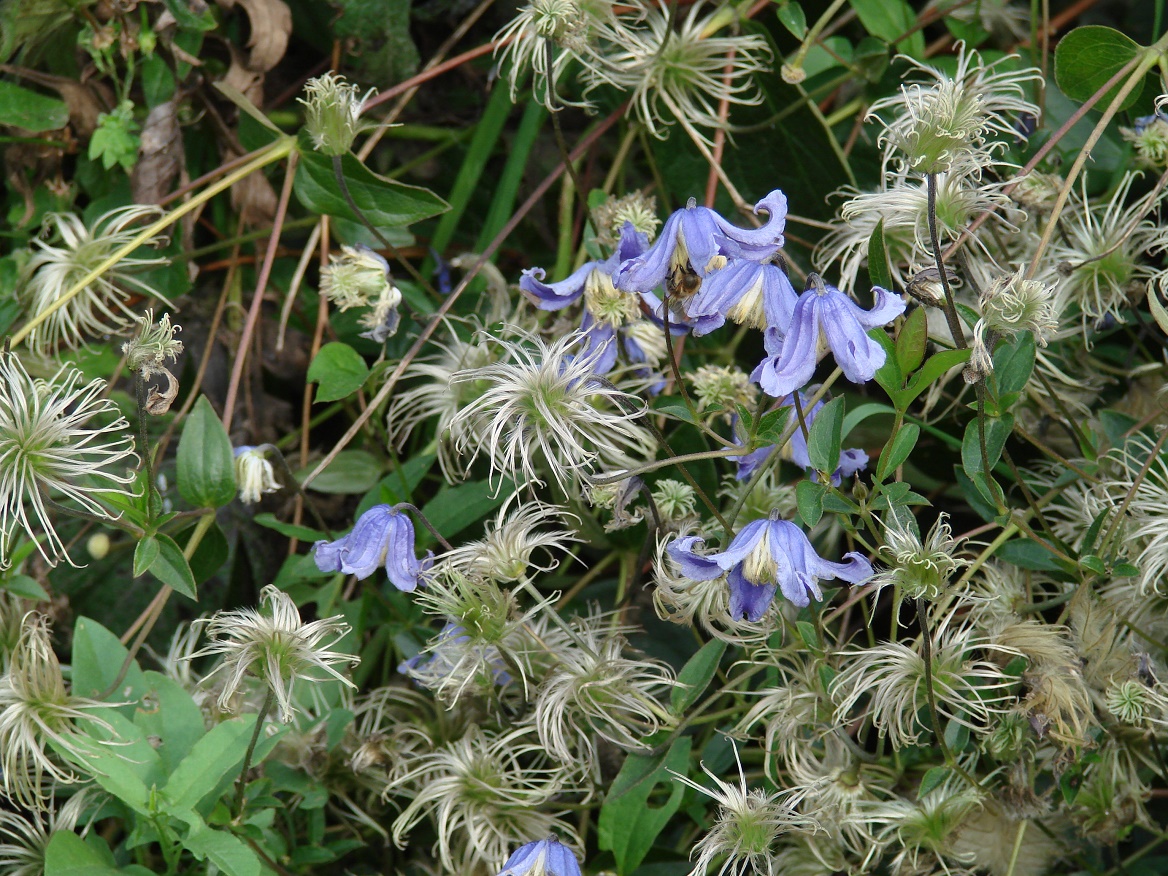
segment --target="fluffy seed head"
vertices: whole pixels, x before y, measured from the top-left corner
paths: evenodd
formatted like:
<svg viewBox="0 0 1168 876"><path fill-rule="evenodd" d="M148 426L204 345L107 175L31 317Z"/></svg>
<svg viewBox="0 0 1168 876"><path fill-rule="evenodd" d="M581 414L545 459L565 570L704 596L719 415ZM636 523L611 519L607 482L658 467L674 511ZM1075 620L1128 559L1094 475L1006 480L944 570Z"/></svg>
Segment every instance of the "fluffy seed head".
<svg viewBox="0 0 1168 876"><path fill-rule="evenodd" d="M760 789L748 789L740 759L738 782L729 782L720 778L702 764L703 769L714 784L714 789L677 773L672 774L682 783L712 798L719 806L713 826L694 847L691 858L696 854L697 858L689 876L709 876L716 862L721 860L717 876L745 876L750 873L766 876L777 876L775 853L782 837L794 831L807 831L817 827L815 820L799 813L795 808L802 795L791 792L770 792Z"/></svg>
<svg viewBox="0 0 1168 876"><path fill-rule="evenodd" d="M457 372L450 377L454 386L477 384L482 392L453 418L450 431L458 434L456 448L474 458L481 453L489 456L493 479L498 485L505 476L518 485L541 485L547 469L562 489L575 480L587 477L597 465L610 469L632 469L637 458L649 454L653 445L648 432L635 422L641 415L642 403L592 373L592 357L569 354L579 338L568 334L550 345L537 336L519 332L516 340L489 339L502 348L501 361L481 367Z"/></svg>
<svg viewBox="0 0 1168 876"><path fill-rule="evenodd" d="M321 270L320 293L343 311L356 306L368 306L378 301L392 285L389 279L389 266L385 259L368 247L342 245L342 255L330 255L330 264Z"/></svg>
<svg viewBox="0 0 1168 876"><path fill-rule="evenodd" d="M117 467L137 462L127 424L112 401L104 397L106 382L97 379L84 385L81 371L65 365L50 380L32 379L15 353L0 353L0 567L8 567L16 529L22 529L32 540L37 538L34 522L46 535L37 545L44 559L52 565L62 558L71 562L50 518L45 499L72 501L90 514L111 519L117 517L99 501L102 493L125 492L134 479L132 472L116 473ZM88 426L93 418L106 421L103 425Z"/></svg>
<svg viewBox="0 0 1168 876"><path fill-rule="evenodd" d="M614 248L619 240L622 228L626 222L631 223L635 230L646 235L648 242L653 242L661 222L657 215L655 197L635 191L618 198L610 197L603 203L592 209L591 214L596 233L598 243Z"/></svg>
<svg viewBox="0 0 1168 876"><path fill-rule="evenodd" d="M1023 268L1013 274L996 279L981 294L981 321L984 325L983 331L987 329L1003 336L1011 336L1020 331L1031 331L1039 345L1045 346L1048 338L1058 329L1056 301L1053 287L1041 281L1025 279Z"/></svg>
<svg viewBox="0 0 1168 876"><path fill-rule="evenodd" d="M92 731L99 728L112 734L112 727L90 712L107 708L105 703L73 696L67 691L59 663L50 643L47 618L30 612L23 618L20 637L9 656L7 671L0 678L0 785L4 796L26 808L46 809L52 794L45 788L46 780L66 784L78 781L77 775L59 764L55 755L48 752L50 744L56 752L69 755L70 759L84 763L86 746L95 744ZM81 731L76 722L87 722L89 726Z"/></svg>
<svg viewBox="0 0 1168 876"><path fill-rule="evenodd" d="M764 99L755 81L755 74L769 70L771 51L764 37L754 33L720 37L709 35L718 30L718 10L704 16L701 2L694 4L675 30L671 25L672 18L668 4L660 3L647 11L642 26L628 33L624 42L616 44L608 55L612 71L606 80L632 93L631 99L636 113L654 136L664 138L672 124L679 120L695 129L714 129L727 127L717 111L721 101L741 105L756 105ZM594 74L593 83L600 84Z"/></svg>
<svg viewBox="0 0 1168 876"><path fill-rule="evenodd" d="M27 314L35 316L53 307L60 298L117 250L138 236L140 220L158 218L162 213L157 207L133 205L104 213L89 228L77 215L69 213L48 214L41 237L31 241L37 250L29 260L22 275L18 296ZM74 296L52 313L29 334L27 344L35 353L46 354L60 346L76 348L91 338L121 332L138 319L138 314L127 305L131 295L125 287L145 296L159 297L154 290L133 276L136 272L168 264L166 257L148 258L122 257L116 265L90 281ZM159 235L145 241L144 246L161 247L167 239Z"/></svg>
<svg viewBox="0 0 1168 876"><path fill-rule="evenodd" d="M1039 108L1025 98L1025 84L1041 78L1040 72L1032 68L1016 71L1004 70L999 67L1007 58L986 66L978 53L960 46L955 74L951 77L934 68L916 62L912 65L935 81L929 85L914 84L903 86L899 94L878 101L872 105L868 116L882 121L881 113L890 118L880 139L885 144L885 162L894 156L916 172L925 174L946 172L957 162L972 159L979 163L989 162L1002 144L987 142L994 132L1017 136L1010 117L1037 117Z"/></svg>
<svg viewBox="0 0 1168 876"><path fill-rule="evenodd" d="M880 553L891 557L892 567L877 574L872 580L881 587L892 585L899 587L906 598L936 599L942 594L950 577L963 562L952 556L961 540L953 539L946 515L942 512L922 543L914 521L907 523L895 515L886 523L884 547Z"/></svg>
<svg viewBox="0 0 1168 876"><path fill-rule="evenodd" d="M292 722L296 710L293 698L295 682L316 682L331 678L350 687L356 686L334 667L357 664L358 657L329 649L349 632L350 627L337 616L306 623L302 621L296 604L288 595L270 584L261 591L261 603L267 611L244 609L218 612L204 623L210 643L190 657L222 655L222 660L204 680L221 679L222 688L218 701L220 709L227 710L233 697L239 694L248 676L260 679L273 693L283 723Z"/></svg>

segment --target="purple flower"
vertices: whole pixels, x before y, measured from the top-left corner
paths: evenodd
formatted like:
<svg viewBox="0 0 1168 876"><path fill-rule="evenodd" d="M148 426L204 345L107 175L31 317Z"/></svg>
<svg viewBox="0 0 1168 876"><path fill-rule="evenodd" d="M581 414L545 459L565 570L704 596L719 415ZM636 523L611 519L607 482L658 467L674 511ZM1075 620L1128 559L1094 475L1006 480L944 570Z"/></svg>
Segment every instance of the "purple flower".
<svg viewBox="0 0 1168 876"><path fill-rule="evenodd" d="M521 290L529 294L541 310L558 310L580 299L588 290L589 284L593 284L591 298L610 297L613 293L612 276L622 263L641 255L648 249L648 238L644 233L636 231L631 223L626 222L622 229L620 239L614 252L608 259L587 262L564 280L550 284L543 282L546 272L538 267L523 270L519 285ZM603 318L603 313L596 316Z"/></svg>
<svg viewBox="0 0 1168 876"><path fill-rule="evenodd" d="M420 563L415 555L415 532L410 518L386 503L372 507L361 516L349 534L333 542L317 541L314 546L316 564L321 571L356 575L358 579L367 578L383 565L392 583L400 591L411 592L419 586L431 564L433 555L429 551Z"/></svg>
<svg viewBox="0 0 1168 876"><path fill-rule="evenodd" d="M568 847L561 844L557 837L553 836L546 839L526 844L514 852L507 860L499 876L557 876L582 876L580 866L575 855Z"/></svg>
<svg viewBox="0 0 1168 876"><path fill-rule="evenodd" d="M668 552L684 575L695 580L711 580L727 572L730 591L729 612L732 618L758 622L765 614L778 588L793 605L806 608L812 599L823 601L818 579L838 578L856 585L872 577L873 568L868 560L856 552L846 554L847 563L833 563L820 558L803 531L792 522L772 518L750 522L737 534L725 551L703 556L694 551L704 542L700 537L688 536L677 539L669 545Z"/></svg>
<svg viewBox="0 0 1168 876"><path fill-rule="evenodd" d="M770 327L765 334L764 341L768 355L750 376L771 396L783 397L805 385L813 376L817 362L818 346L821 332L845 376L855 384L869 381L885 361L885 350L867 335L867 331L886 324L904 311L905 305L902 299L880 287L874 287L876 302L871 311L864 311L849 297L813 273L808 276L807 287L796 304L789 329L785 331Z"/></svg>
<svg viewBox="0 0 1168 876"><path fill-rule="evenodd" d="M706 277L697 294L686 304L686 313L693 322L693 335L700 336L722 326L727 319L759 329L774 328L786 333L791 322L798 297L786 273L776 264L769 262L760 263L744 259L735 259Z"/></svg>
<svg viewBox="0 0 1168 876"><path fill-rule="evenodd" d="M788 396L779 401L779 407L790 406L785 428L795 427L789 440L782 450L781 458L791 462L806 470L812 469L806 438L801 427L797 426L797 413L793 405L792 396ZM838 467L831 475L832 484L838 487L843 480L866 468L869 459L866 452L858 448L841 450ZM770 445L737 457L737 480L749 479L777 447ZM806 397L800 392L799 399L803 406L806 425L810 429L825 402L821 400L808 409ZM817 473L812 472L812 478L817 480Z"/></svg>
<svg viewBox="0 0 1168 876"><path fill-rule="evenodd" d="M691 198L686 207L673 213L666 222L659 237L648 251L622 264L613 275L613 282L619 288L642 294L662 285L672 276L674 269L689 265L700 278L721 265L721 260L714 261L716 256L761 261L770 257L783 246L787 199L780 190L774 190L755 205L755 212L765 211L769 214L767 222L759 229L744 229L732 224L712 209L697 206Z"/></svg>

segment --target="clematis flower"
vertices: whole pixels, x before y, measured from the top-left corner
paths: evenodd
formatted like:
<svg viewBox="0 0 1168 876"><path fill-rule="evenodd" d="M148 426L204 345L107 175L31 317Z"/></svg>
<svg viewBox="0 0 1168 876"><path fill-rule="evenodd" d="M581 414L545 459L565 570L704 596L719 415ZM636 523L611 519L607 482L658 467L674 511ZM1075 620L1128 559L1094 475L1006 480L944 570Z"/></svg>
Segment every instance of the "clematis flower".
<svg viewBox="0 0 1168 876"><path fill-rule="evenodd" d="M613 275L613 281L617 288L636 293L647 293L671 279L675 271L690 269L700 278L725 265L725 258L742 258L760 261L771 257L784 243L784 231L788 200L780 190L774 190L755 205L755 212L764 211L768 214L767 222L758 229L744 229L730 223L714 210L696 205L696 200L691 198L686 207L673 213L667 221L655 243L645 252L622 264Z"/></svg>
<svg viewBox="0 0 1168 876"><path fill-rule="evenodd" d="M729 612L732 618L757 622L764 616L778 589L794 606L807 607L812 598L821 602L823 597L817 580L838 578L853 584L863 583L873 575L873 567L868 560L856 552L846 554L847 563L835 563L820 558L801 529L789 521L779 520L773 512L771 518L750 522L734 537L727 550L705 556L695 552L705 541L699 536L684 536L671 543L667 549L683 574L695 580L711 580L727 573L730 590Z"/></svg>
<svg viewBox="0 0 1168 876"><path fill-rule="evenodd" d="M767 329L764 341L768 355L750 376L771 396L783 397L805 385L815 373L821 334L844 374L854 384L869 381L885 361L885 350L867 335L868 330L885 325L905 310L905 304L899 297L880 287L874 287L876 302L871 311L864 311L850 297L812 273L808 276L807 287L795 307L789 330Z"/></svg>
<svg viewBox="0 0 1168 876"><path fill-rule="evenodd" d="M686 306L686 315L694 322L693 335L700 336L722 326L728 320L758 329L775 328L785 333L790 325L798 298L789 278L781 267L769 261L760 263L746 259L735 259L706 277L698 292Z"/></svg>
<svg viewBox="0 0 1168 876"><path fill-rule="evenodd" d="M314 544L315 561L321 571L356 575L358 579L368 578L379 567L384 566L393 585L402 592L412 592L422 583L434 557L430 551L420 562L415 555L415 532L410 518L386 503L372 507L361 516L349 534L333 542L319 541Z"/></svg>
<svg viewBox="0 0 1168 876"><path fill-rule="evenodd" d="M571 849L561 843L555 835L543 840L532 842L520 847L507 859L499 876L581 876L581 869L578 861Z"/></svg>
<svg viewBox="0 0 1168 876"><path fill-rule="evenodd" d="M551 284L543 282L546 273L541 267L524 270L519 285L542 310L559 310L583 298L585 310L580 330L583 349L579 356L591 360L593 374L608 374L616 365L619 351L622 347L630 364L649 366L637 371L647 378L666 356L666 346L662 327L642 315L642 300L654 311L660 311L662 301L651 293L641 295L615 288L611 277L622 263L643 253L648 247L648 237L626 221L616 249L608 259L588 262L564 280ZM672 325L673 334L684 333L685 327Z"/></svg>
<svg viewBox="0 0 1168 876"><path fill-rule="evenodd" d="M864 450L857 448L841 450L838 467L832 474L832 484L838 487L843 480L866 468L869 458ZM806 470L812 469L806 437L801 427L796 427L786 445L782 448L780 458L791 462ZM764 463L776 449L777 445L769 445L737 457L736 480L745 480L753 476L758 467ZM808 408L806 398L801 392L798 396L803 407L806 426L810 429L819 412L826 403L822 400ZM779 402L779 407L790 406L785 428L791 428L797 421L797 413L793 405L793 396L787 396ZM813 479L817 478L816 473L812 472Z"/></svg>

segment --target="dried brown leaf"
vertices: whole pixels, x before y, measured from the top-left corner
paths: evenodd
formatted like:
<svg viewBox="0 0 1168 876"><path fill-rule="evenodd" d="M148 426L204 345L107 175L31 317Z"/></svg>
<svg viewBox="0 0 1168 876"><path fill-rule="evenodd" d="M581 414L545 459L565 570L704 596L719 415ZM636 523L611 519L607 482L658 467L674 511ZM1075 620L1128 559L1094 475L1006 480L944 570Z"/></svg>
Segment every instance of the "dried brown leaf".
<svg viewBox="0 0 1168 876"><path fill-rule="evenodd" d="M175 100L155 106L149 113L141 134L141 143L138 162L134 167L131 177L132 196L135 202L144 204L159 203L169 192L171 184L179 173L183 162L183 145Z"/></svg>
<svg viewBox="0 0 1168 876"><path fill-rule="evenodd" d="M284 56L292 28L292 17L289 7L281 0L218 0L219 4L229 10L237 4L244 8L249 19L251 35L247 46L251 49L247 65L252 71L265 72L273 68Z"/></svg>

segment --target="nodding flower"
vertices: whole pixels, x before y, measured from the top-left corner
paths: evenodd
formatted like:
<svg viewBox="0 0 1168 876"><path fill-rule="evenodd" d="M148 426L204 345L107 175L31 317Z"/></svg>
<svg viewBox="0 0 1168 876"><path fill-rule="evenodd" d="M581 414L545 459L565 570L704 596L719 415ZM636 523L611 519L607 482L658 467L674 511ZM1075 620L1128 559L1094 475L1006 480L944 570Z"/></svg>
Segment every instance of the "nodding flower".
<svg viewBox="0 0 1168 876"><path fill-rule="evenodd" d="M332 542L318 541L314 546L316 564L321 571L356 575L360 580L369 577L378 568L384 566L391 582L399 591L412 592L423 582L434 557L430 551L420 562L415 556L415 531L409 517L387 504L374 506L362 514L349 534Z"/></svg>
<svg viewBox="0 0 1168 876"><path fill-rule="evenodd" d="M905 311L905 304L901 298L880 287L873 287L876 299L873 309L865 311L836 287L824 282L818 274L810 273L806 289L795 306L789 330L768 329L764 337L767 356L751 375L769 395L781 398L806 385L815 372L821 335L844 374L852 383L862 383L872 379L887 357L883 347L867 335L868 331L886 324Z"/></svg>
<svg viewBox="0 0 1168 876"><path fill-rule="evenodd" d="M825 560L816 553L807 537L799 527L772 514L771 518L750 522L738 533L725 551L706 555L695 553L705 540L697 536L683 536L669 545L668 551L684 575L696 580L711 580L728 573L727 581L730 588L729 614L735 619L745 617L754 623L762 619L778 590L797 607L808 607L812 598L821 602L823 597L818 580L838 578L856 585L866 581L873 575L873 567L867 559L855 552L846 553L847 563L836 563Z"/></svg>

